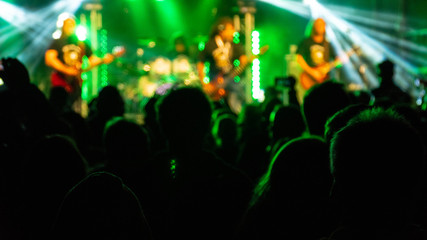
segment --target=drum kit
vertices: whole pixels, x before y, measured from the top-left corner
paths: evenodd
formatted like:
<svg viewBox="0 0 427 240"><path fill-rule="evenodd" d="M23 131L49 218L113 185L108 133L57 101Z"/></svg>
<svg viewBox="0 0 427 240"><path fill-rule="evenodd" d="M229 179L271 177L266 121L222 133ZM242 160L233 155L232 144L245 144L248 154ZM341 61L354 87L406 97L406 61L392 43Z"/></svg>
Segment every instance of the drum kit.
<svg viewBox="0 0 427 240"><path fill-rule="evenodd" d="M172 60L163 56L158 56L153 60L144 65L144 71L148 73L140 77L138 89L141 89L141 94L145 97L151 97L155 95L164 95L170 88L184 86L194 86L199 84L198 76L196 70L196 64L190 61L189 57L184 55L179 55Z"/></svg>

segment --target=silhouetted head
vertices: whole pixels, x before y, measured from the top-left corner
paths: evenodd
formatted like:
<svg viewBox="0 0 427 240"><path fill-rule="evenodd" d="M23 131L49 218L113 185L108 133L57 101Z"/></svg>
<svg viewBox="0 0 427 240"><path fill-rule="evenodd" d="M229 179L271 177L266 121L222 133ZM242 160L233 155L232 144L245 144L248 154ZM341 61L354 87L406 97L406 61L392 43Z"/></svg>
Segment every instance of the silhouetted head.
<svg viewBox="0 0 427 240"><path fill-rule="evenodd" d="M392 83L393 82L394 68L394 63L391 61L387 59L382 62L378 64L377 69L380 80L382 84Z"/></svg>
<svg viewBox="0 0 427 240"><path fill-rule="evenodd" d="M54 224L52 235L55 239L75 239L84 236L88 238L115 239L151 239L151 233L143 213L138 199L131 189L128 188L118 176L105 172L97 172L89 175L70 190L66 196L59 210L58 217Z"/></svg>
<svg viewBox="0 0 427 240"><path fill-rule="evenodd" d="M196 148L201 147L201 145L210 130L211 125L212 105L208 98L200 88L190 87L183 87L171 91L160 99L159 100L157 107L158 120L161 128L171 147Z"/></svg>
<svg viewBox="0 0 427 240"><path fill-rule="evenodd" d="M252 137L256 136L258 137L263 130L264 125L262 108L256 104L246 104L243 108L239 115L237 121L238 127L238 135L239 141L249 141Z"/></svg>
<svg viewBox="0 0 427 240"><path fill-rule="evenodd" d="M235 144L237 140L237 119L235 115L227 113L220 115L216 120L215 118L214 124L212 129L213 135L216 141L217 145L217 146L221 146L224 147L231 144L231 146L235 145Z"/></svg>
<svg viewBox="0 0 427 240"><path fill-rule="evenodd" d="M58 114L70 109L71 109L71 104L68 92L63 87L57 86L56 87L52 87L50 91L49 102L53 108L53 109L57 115Z"/></svg>
<svg viewBox="0 0 427 240"><path fill-rule="evenodd" d="M331 169L334 180L334 185L332 191L332 196L343 205L346 209L354 214L366 213L366 211L375 211L369 214L383 213L403 214L409 207L415 195L415 190L419 187L421 174L424 173L424 166L425 150L419 134L403 117L392 110L386 110L379 108L365 110L352 119L346 126L336 133L332 140L330 149Z"/></svg>
<svg viewBox="0 0 427 240"><path fill-rule="evenodd" d="M351 104L351 100L350 96L345 88L344 84L331 80L314 86L308 90L303 99L302 107L303 113L308 129L310 133L319 136L324 136L324 126L328 118L330 117L338 111Z"/></svg>
<svg viewBox="0 0 427 240"><path fill-rule="evenodd" d="M107 122L104 133L103 140L107 158L107 162L106 164L109 169L117 170L119 172L123 170L126 171L138 170L151 156L150 150L150 143L148 134L146 130L136 123L125 119L122 117L116 117Z"/></svg>
<svg viewBox="0 0 427 240"><path fill-rule="evenodd" d="M357 115L364 110L368 109L371 107L370 106L362 104L352 104L340 110L328 119L325 125L324 140L325 138L326 143L330 144L330 142L336 132L337 132L342 128L346 126L347 124L351 119L352 118Z"/></svg>
<svg viewBox="0 0 427 240"><path fill-rule="evenodd" d="M328 197L332 179L329 168L329 162L328 147L322 139L317 137L300 137L294 139L283 145L273 159L271 160L270 165L266 173L260 180L255 192L255 197L252 201L253 205L259 196L266 195L270 195L276 199L278 204L284 204L292 202L300 204L299 207L304 208L310 206L304 204L310 202L316 204L321 204L320 199L324 202Z"/></svg>
<svg viewBox="0 0 427 240"><path fill-rule="evenodd" d="M272 130L272 135L273 139L277 140L282 138L291 139L302 136L306 129L306 127L300 108L293 105L288 106L281 106L275 109L271 116L270 121L272 125L271 132Z"/></svg>
<svg viewBox="0 0 427 240"><path fill-rule="evenodd" d="M15 91L22 91L22 89L28 87L31 81L27 67L17 58L7 57L9 58L0 58L0 62L3 67L3 70L0 70L0 77L3 81L4 85L1 85L2 89L6 88Z"/></svg>
<svg viewBox="0 0 427 240"><path fill-rule="evenodd" d="M120 93L116 87L114 86L108 85L101 89L95 103L96 103L96 108L97 112L101 115L108 116L122 116L124 113L124 102L122 97Z"/></svg>

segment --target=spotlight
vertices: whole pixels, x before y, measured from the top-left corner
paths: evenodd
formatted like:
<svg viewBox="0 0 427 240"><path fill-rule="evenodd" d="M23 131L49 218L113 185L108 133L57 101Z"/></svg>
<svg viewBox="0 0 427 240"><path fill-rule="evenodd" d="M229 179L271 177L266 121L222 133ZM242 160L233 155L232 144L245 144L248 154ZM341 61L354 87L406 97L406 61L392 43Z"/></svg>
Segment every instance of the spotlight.
<svg viewBox="0 0 427 240"><path fill-rule="evenodd" d="M74 18L72 19L76 18L71 14L67 12L65 12L61 13L58 17L57 22L56 24L57 28L62 28L64 20L68 19L69 18Z"/></svg>
<svg viewBox="0 0 427 240"><path fill-rule="evenodd" d="M85 41L87 38L87 31L86 27L79 25L76 29L76 34L77 38L81 41Z"/></svg>
<svg viewBox="0 0 427 240"><path fill-rule="evenodd" d="M59 39L61 37L62 33L63 32L59 29L58 29L52 34L52 38L55 39Z"/></svg>
<svg viewBox="0 0 427 240"><path fill-rule="evenodd" d="M315 4L316 2L317 4L317 0L303 0L303 4L306 5L310 6Z"/></svg>

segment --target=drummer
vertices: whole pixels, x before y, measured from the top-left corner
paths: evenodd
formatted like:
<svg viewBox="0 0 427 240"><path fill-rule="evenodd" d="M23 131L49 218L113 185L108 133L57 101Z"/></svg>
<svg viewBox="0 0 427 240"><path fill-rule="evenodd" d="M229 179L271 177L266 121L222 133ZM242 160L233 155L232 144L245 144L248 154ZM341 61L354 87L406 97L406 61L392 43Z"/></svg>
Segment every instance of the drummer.
<svg viewBox="0 0 427 240"><path fill-rule="evenodd" d="M187 81L186 85L189 85L197 76L195 70L196 68L195 63L196 63L195 58L192 57L190 49L185 38L182 34L178 33L173 38L172 48L167 55L172 62L172 73L175 78L182 81Z"/></svg>
<svg viewBox="0 0 427 240"><path fill-rule="evenodd" d="M174 36L172 46L168 54L168 57L172 60L181 55L189 56L189 51L187 46L186 41L183 35L179 34L179 35Z"/></svg>

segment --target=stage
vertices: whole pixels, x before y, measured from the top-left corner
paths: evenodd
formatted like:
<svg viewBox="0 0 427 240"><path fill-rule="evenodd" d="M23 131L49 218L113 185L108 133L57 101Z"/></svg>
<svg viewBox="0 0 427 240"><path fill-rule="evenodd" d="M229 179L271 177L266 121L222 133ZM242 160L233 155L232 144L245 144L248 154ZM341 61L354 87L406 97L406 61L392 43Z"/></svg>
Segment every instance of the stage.
<svg viewBox="0 0 427 240"><path fill-rule="evenodd" d="M301 70L295 60L298 43L305 37L307 25L311 19L321 17L327 22L327 37L338 54L344 54L351 49L358 48L358 53L350 56L337 70L334 78L344 83L350 91L369 90L378 87L377 64L387 59L395 63L395 83L414 97L420 106L424 103L424 82L427 72L427 21L423 10L427 5L423 0L406 1L400 0L357 0L349 1L327 0L236 0L232 1L224 0L205 1L195 0L143 0L87 1L17 0L13 1L0 1L0 57L16 57L27 66L33 82L48 96L50 89L50 69L45 65L44 54L58 30L57 22L59 14L66 12L73 14L83 35L89 42L97 55L111 54L118 45L126 50L109 65L102 65L86 74L81 96L89 103L104 85L117 85L125 101L127 113L138 117L147 99L167 85L180 79L187 85L199 84L197 68L198 55L203 49L214 22L222 16L230 16L235 23L236 33L235 41L243 46L247 55L254 55L260 46L269 45L269 50L242 74L246 85L246 98L251 101L264 101L266 88L274 87L276 78L293 76L299 79ZM168 55L173 47L173 40L179 36L184 39L188 52L188 59L171 59ZM171 69L178 65L178 70Z"/></svg>

